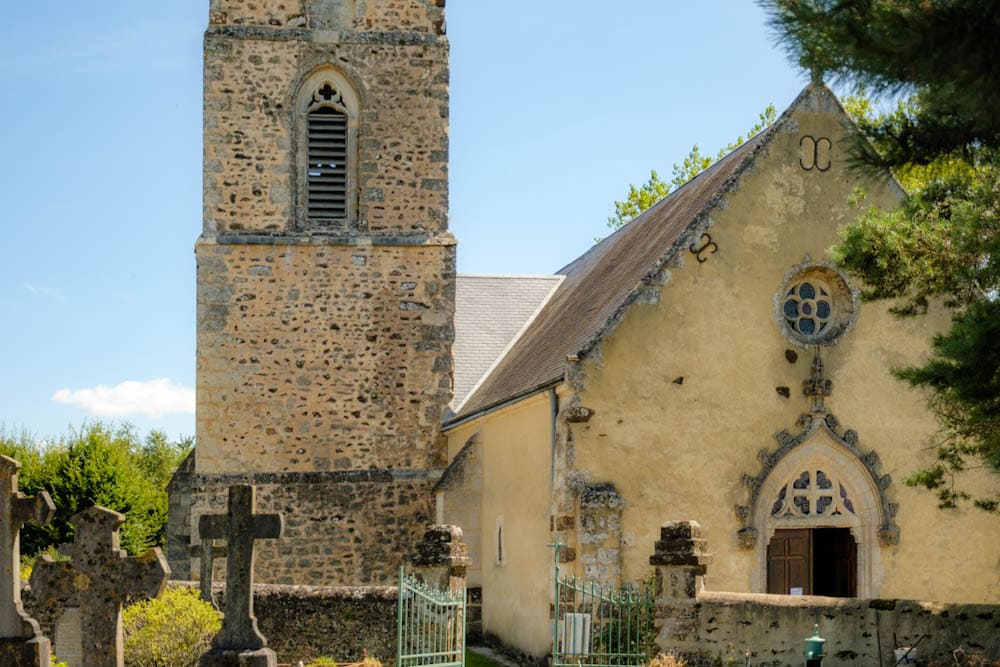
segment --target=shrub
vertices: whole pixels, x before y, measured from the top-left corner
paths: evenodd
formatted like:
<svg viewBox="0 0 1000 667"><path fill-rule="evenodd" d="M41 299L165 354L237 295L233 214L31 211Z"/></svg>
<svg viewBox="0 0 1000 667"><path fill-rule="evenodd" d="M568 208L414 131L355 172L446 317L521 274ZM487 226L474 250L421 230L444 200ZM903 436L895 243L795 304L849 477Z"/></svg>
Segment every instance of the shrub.
<svg viewBox="0 0 1000 667"><path fill-rule="evenodd" d="M123 614L125 664L129 667L196 667L199 657L209 649L212 637L216 634L221 626L221 616L212 606L201 600L196 590L179 587L169 587L160 598L137 603L126 608Z"/></svg>
<svg viewBox="0 0 1000 667"><path fill-rule="evenodd" d="M676 657L672 652L667 654L660 652L648 662L647 667L686 667L687 663L683 658Z"/></svg>
<svg viewBox="0 0 1000 667"><path fill-rule="evenodd" d="M306 667L338 667L337 663L334 659L324 656L313 659Z"/></svg>

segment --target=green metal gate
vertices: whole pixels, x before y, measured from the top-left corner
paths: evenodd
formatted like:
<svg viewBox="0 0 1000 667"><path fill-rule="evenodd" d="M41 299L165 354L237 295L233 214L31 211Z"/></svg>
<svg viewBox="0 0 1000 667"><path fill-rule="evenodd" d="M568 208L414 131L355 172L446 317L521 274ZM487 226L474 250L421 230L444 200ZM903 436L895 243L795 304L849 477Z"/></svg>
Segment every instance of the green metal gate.
<svg viewBox="0 0 1000 667"><path fill-rule="evenodd" d="M650 585L644 585L641 589L627 588L619 590L580 580L574 576L564 577L560 574L559 553L565 546L558 541L553 546L555 553L555 576L552 635L553 641L553 667L562 667L584 665L592 667L615 667L629 665L644 665L652 656L654 645L654 598Z"/></svg>
<svg viewBox="0 0 1000 667"><path fill-rule="evenodd" d="M466 592L464 587L458 591L441 590L424 584L411 575L406 575L402 566L399 572L399 587L397 625L397 667L464 667L465 643L465 612Z"/></svg>

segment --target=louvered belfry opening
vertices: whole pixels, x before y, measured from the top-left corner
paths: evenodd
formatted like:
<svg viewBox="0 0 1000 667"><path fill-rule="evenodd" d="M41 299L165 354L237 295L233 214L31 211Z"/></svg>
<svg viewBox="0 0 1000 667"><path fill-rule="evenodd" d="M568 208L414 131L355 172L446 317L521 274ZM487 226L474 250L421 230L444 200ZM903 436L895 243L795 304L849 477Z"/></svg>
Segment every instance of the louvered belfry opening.
<svg viewBox="0 0 1000 667"><path fill-rule="evenodd" d="M307 215L310 220L342 220L347 218L348 174L348 115L335 107L325 105L312 108L307 114ZM323 96L324 90L317 91L317 97Z"/></svg>

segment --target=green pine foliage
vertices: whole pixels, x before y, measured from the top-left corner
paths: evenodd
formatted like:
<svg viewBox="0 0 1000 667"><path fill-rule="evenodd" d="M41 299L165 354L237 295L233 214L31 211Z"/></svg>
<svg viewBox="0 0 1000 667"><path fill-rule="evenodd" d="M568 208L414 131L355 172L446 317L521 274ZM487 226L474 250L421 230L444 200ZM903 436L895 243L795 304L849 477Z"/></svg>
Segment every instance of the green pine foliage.
<svg viewBox="0 0 1000 667"><path fill-rule="evenodd" d="M20 461L19 488L25 494L34 495L43 490L48 491L56 506L55 516L48 526L25 525L21 532L22 555L31 556L51 546L72 542L74 531L68 520L76 513L96 504L124 513L126 520L120 531L122 547L132 554L142 553L151 547L163 545L167 515L166 485L171 475L193 444L189 438L172 443L162 433L154 431L143 441L130 425L113 426L95 421L53 442L38 441L26 433L10 434L0 429L0 452Z"/></svg>
<svg viewBox="0 0 1000 667"><path fill-rule="evenodd" d="M202 654L210 650L212 638L221 628L221 614L199 597L197 591L188 588L171 586L166 589L160 598L136 603L125 608L123 615L125 666L130 667L196 667Z"/></svg>
<svg viewBox="0 0 1000 667"><path fill-rule="evenodd" d="M911 114L894 118L883 127L891 152L881 154L881 162L890 166L909 163L925 164L948 152L976 145L997 146L1000 141L1000 35L1000 4L992 0L950 0L946 2L925 2L914 0L761 0L774 31L791 56L806 69L831 76L834 80L865 85L876 94L914 95L917 105Z"/></svg>
<svg viewBox="0 0 1000 667"><path fill-rule="evenodd" d="M868 299L900 299L891 310L901 316L925 313L931 298L941 298L948 307L961 310L981 301L993 298L1000 279L1000 183L998 168L984 163L970 170L967 162L964 169L954 168L947 174L934 178L923 177L923 185L906 198L900 207L891 211L863 210L857 222L845 230L840 244L831 250L831 255L840 264L864 280L863 296Z"/></svg>
<svg viewBox="0 0 1000 667"><path fill-rule="evenodd" d="M976 302L955 315L952 328L946 335L936 336L933 341L934 356L924 365L897 370L897 376L914 386L929 388L930 405L940 420L946 438L936 449L936 461L908 478L906 483L936 490L940 507L955 508L959 501L971 498L956 485L956 475L981 460L996 470L1000 470L1000 374L996 373L1000 365L1000 303L995 298ZM972 499L982 510L1000 512L998 497Z"/></svg>
<svg viewBox="0 0 1000 667"><path fill-rule="evenodd" d="M831 253L842 266L863 280L866 299L895 299L892 311L902 318L920 315L936 300L952 311L952 328L932 340L932 355L924 365L894 370L900 379L927 392L928 401L941 426L934 462L913 473L907 481L937 492L940 507L951 508L968 499L987 511L1000 512L1000 493L973 499L958 483L961 472L984 465L1000 473L1000 299L1000 30L1000 4L989 0L954 0L947 2L897 2L893 0L761 0L779 39L805 68L874 92L903 98L890 113L877 113L864 93L845 101L860 129L852 152L857 168L891 168L909 194L900 209L889 211L865 210Z"/></svg>

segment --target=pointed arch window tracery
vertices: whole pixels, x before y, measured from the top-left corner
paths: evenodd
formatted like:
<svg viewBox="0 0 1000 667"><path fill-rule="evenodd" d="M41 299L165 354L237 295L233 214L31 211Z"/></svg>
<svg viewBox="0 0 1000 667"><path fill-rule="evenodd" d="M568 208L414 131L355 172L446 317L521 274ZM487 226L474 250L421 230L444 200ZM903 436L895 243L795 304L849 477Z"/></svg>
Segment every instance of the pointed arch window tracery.
<svg viewBox="0 0 1000 667"><path fill-rule="evenodd" d="M856 562L857 594L864 597L877 594L882 578L881 549L898 543L898 530L893 521L896 507L886 499L885 491L892 479L878 472L880 463L875 452L863 453L857 448L857 434L849 430L841 434L837 420L830 414L810 418L800 434L795 436L783 431L778 434L779 448L773 453L763 450L760 455L763 467L757 476L744 478L749 491L748 505L735 508L742 525L738 537L742 546L755 552L760 567L751 575L751 590L767 592L768 546L777 531L834 528L849 530L857 547Z"/></svg>
<svg viewBox="0 0 1000 667"><path fill-rule="evenodd" d="M779 519L787 516L801 518L855 515L854 506L843 483L833 479L822 470L815 468L803 471L786 482L781 488L772 506L771 513L772 518Z"/></svg>
<svg viewBox="0 0 1000 667"><path fill-rule="evenodd" d="M360 99L347 78L331 67L321 67L304 80L297 98L297 117L299 127L297 133L298 226L319 230L348 230L357 220L358 129L360 113Z"/></svg>

